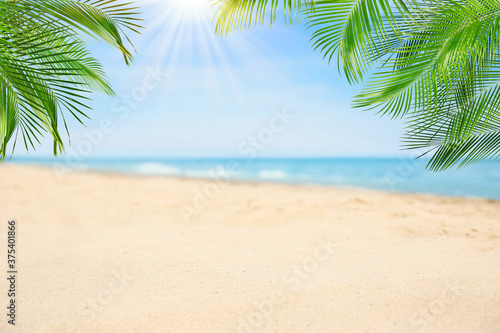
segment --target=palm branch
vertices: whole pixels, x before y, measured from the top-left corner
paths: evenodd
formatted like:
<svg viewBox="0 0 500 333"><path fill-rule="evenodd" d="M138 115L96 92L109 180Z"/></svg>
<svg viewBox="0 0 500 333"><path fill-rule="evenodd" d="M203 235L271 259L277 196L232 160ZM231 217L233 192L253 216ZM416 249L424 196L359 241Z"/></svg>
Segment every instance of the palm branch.
<svg viewBox="0 0 500 333"><path fill-rule="evenodd" d="M354 99L354 106L373 109L393 117L407 119L407 128L403 147L411 149L425 149L427 153L432 155L428 168L435 171L500 158L500 2L490 0L434 0L430 1L404 0L318 0L305 4L296 3L294 8L312 31L313 46L320 50L330 62L336 54L339 67L350 83L366 82L363 89ZM233 29L247 27L248 8L259 8L259 23L264 15L263 7L273 11L278 2L224 0L218 6L232 4L232 11L218 11L218 33L224 32L220 27L229 26ZM285 8L292 3L285 0Z"/></svg>
<svg viewBox="0 0 500 333"><path fill-rule="evenodd" d="M35 148L44 134L48 134L54 139L54 155L64 152L64 144L60 134L61 123L67 130L65 114L70 114L81 122L87 117L89 93L98 91L109 95L115 94L107 81L101 64L91 56L83 40L84 36L89 36L106 42L119 50L128 64L134 58L123 40L126 30L136 32L140 29L135 6L131 4L121 4L112 0L47 0L43 1L31 0L20 0L16 1L0 0L0 161L5 159L10 141L14 151L19 135L26 149Z"/></svg>

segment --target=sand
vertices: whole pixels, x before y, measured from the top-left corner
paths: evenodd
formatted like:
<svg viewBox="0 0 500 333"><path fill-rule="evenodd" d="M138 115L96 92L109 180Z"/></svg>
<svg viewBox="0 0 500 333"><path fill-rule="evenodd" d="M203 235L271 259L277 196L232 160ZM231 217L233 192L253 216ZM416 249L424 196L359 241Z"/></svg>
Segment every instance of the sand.
<svg viewBox="0 0 500 333"><path fill-rule="evenodd" d="M0 168L0 258L6 259L7 219L16 218L18 225L18 299L16 332L391 332L500 332L500 203L490 200L389 193L360 189L224 182L97 173L72 173L58 176L51 168L5 165ZM7 305L7 283L4 279L0 292L3 310ZM10 332L5 318L1 320L0 332Z"/></svg>

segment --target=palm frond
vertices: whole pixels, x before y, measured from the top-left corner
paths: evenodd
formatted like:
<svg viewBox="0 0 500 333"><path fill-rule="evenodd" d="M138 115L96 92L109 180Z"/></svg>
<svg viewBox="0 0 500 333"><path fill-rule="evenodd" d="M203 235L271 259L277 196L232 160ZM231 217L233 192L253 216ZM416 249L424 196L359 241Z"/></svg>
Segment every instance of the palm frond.
<svg viewBox="0 0 500 333"><path fill-rule="evenodd" d="M498 33L500 26L500 4L492 1L474 1L462 2L440 1L433 7L428 8L426 13L427 17L414 32L405 37L403 45L391 51L393 57L380 66L378 70L367 83L361 94L355 98L355 106L378 108L380 112L396 117L406 117L410 119L409 126L405 140L405 146L411 148L420 148L427 147L435 153L429 166L430 170L442 170L457 164L461 166L487 159L497 157L493 141L496 137L491 131L497 127L500 121L499 85L500 77L500 39ZM469 149L476 149L475 153Z"/></svg>
<svg viewBox="0 0 500 333"><path fill-rule="evenodd" d="M248 28L254 25L263 25L268 15L271 26L276 20L279 7L279 0L213 0L213 5L216 9L215 18L216 16L216 32L221 35L225 35L235 31ZM301 21L301 16L304 9L312 10L316 1L312 0L283 0L283 6L284 18L286 22L292 23L295 21Z"/></svg>
<svg viewBox="0 0 500 333"><path fill-rule="evenodd" d="M68 112L80 122L87 117L89 94L96 91L110 95L114 93L99 62L90 55L81 37L85 34L104 41L120 50L129 64L133 57L122 41L122 27L133 31L137 28L134 7L110 0L102 1L65 0L57 1L44 1L20 0L18 1L0 1L0 91L2 95L0 102L0 161L5 159L9 142L15 145L18 134L22 137L26 149L35 148L44 134L48 134L54 139L54 155L64 152L64 144L59 131L61 118L67 130L64 114Z"/></svg>
<svg viewBox="0 0 500 333"><path fill-rule="evenodd" d="M319 49L329 63L335 55L338 55L338 68L345 73L347 80L352 83L358 83L363 80L363 76L371 68L375 61L382 59L392 50L402 42L402 34L409 29L405 14L409 9L398 1L384 0L320 0L311 8L306 8L304 16L308 18L307 27L313 30L312 39L314 48Z"/></svg>

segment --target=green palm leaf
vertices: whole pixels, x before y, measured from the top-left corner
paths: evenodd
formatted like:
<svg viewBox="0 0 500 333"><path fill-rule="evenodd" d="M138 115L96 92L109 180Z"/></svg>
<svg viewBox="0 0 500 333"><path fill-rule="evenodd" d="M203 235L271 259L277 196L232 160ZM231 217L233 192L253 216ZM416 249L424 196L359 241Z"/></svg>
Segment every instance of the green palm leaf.
<svg viewBox="0 0 500 333"><path fill-rule="evenodd" d="M64 146L59 130L61 119L66 129L64 113L68 112L81 122L86 116L88 96L91 92L97 91L110 95L114 94L106 79L105 74L99 62L89 54L81 37L86 35L106 42L121 51L127 64L134 58L122 40L124 29L138 32L136 7L108 0L104 1L65 0L51 1L18 0L20 1L0 1L0 90L1 94L0 125L0 161L6 157L8 145L11 140L14 148L18 134L22 137L26 149L34 148L46 132L54 139L54 155L63 152Z"/></svg>
<svg viewBox="0 0 500 333"><path fill-rule="evenodd" d="M343 70L349 82L354 83L360 82L376 60L384 58L393 48L401 43L401 35L405 28L405 22L402 15L407 9L398 2L394 3L388 0L354 0L350 1L327 0L316 2L313 7L305 10L308 21L308 28L313 30L312 37L314 47L322 52L329 62L337 53L339 70Z"/></svg>
<svg viewBox="0 0 500 333"><path fill-rule="evenodd" d="M407 130L403 146L410 149L423 148L433 155L429 168L433 170L443 170L456 165L462 166L488 159L498 160L500 110L500 2L491 0L437 0L429 1L407 0L319 0L304 6L294 7L305 20L307 26L312 32L313 47L320 50L329 62L336 56L339 68L351 83L366 82L361 92L354 100L354 106L376 110L391 117L407 119ZM265 13L262 9L268 1L261 1L261 7L255 7L255 1L234 1L226 0L220 5L217 19L219 32L250 26L251 18L257 17L260 23ZM272 1L271 9L278 7L278 1ZM290 1L284 1L285 8Z"/></svg>
<svg viewBox="0 0 500 333"><path fill-rule="evenodd" d="M279 1L275 0L212 0L213 6L217 7L215 16L217 17L216 24L216 30L221 36L237 30L249 28L253 25L262 25L265 21L266 16L269 15L271 25L276 21ZM301 20L301 15L304 9L312 10L313 6L316 1L312 0L285 0L282 7L284 12L284 19L290 23Z"/></svg>

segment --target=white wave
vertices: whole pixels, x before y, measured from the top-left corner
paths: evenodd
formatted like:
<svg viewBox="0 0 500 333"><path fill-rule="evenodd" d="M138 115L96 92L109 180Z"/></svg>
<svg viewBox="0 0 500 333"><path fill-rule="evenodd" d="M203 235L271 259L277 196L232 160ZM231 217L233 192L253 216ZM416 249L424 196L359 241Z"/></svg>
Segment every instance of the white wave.
<svg viewBox="0 0 500 333"><path fill-rule="evenodd" d="M143 163L137 166L136 171L141 174L150 175L164 175L177 176L182 174L182 172L179 168L159 163L150 162L152 163Z"/></svg>
<svg viewBox="0 0 500 333"><path fill-rule="evenodd" d="M277 180L287 179L288 178L288 174L286 172L279 170L263 170L258 173L258 178L262 179Z"/></svg>

